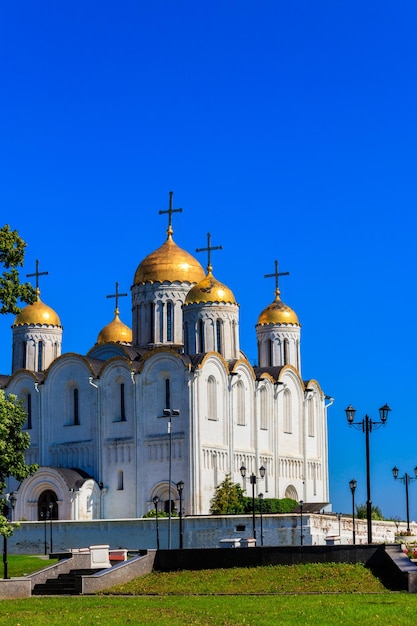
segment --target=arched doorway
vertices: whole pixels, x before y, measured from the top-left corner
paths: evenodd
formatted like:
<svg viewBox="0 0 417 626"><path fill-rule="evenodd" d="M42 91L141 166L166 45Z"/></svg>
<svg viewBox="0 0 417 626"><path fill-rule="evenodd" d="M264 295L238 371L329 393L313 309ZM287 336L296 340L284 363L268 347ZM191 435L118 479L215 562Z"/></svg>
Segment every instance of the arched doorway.
<svg viewBox="0 0 417 626"><path fill-rule="evenodd" d="M58 520L58 506L57 497L54 491L50 490L45 490L40 494L38 501L38 521L48 519Z"/></svg>

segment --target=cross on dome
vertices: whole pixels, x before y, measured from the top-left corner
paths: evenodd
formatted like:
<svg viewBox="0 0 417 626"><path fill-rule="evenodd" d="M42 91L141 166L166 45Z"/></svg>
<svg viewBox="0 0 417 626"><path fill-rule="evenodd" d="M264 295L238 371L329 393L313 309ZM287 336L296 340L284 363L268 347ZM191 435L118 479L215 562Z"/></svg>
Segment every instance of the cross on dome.
<svg viewBox="0 0 417 626"><path fill-rule="evenodd" d="M160 209L159 214L167 214L169 215L168 224L167 235L170 236L173 234L172 223L172 214L175 212L182 212L182 208L174 209L172 205L173 205L173 193L171 190L169 193L169 206L168 210L161 210Z"/></svg>
<svg viewBox="0 0 417 626"><path fill-rule="evenodd" d="M211 246L211 235L209 232L207 235L207 247L203 248L198 248L197 247L196 252L208 251L208 259L207 272L210 273L212 272L211 259L211 251L215 250L219 250L223 249L223 246Z"/></svg>
<svg viewBox="0 0 417 626"><path fill-rule="evenodd" d="M291 274L288 272L279 272L278 269L278 262L279 261L275 260L275 272L271 274L267 274L263 276L266 278L273 277L275 277L275 294L277 298L280 294L279 286L278 284L278 280L279 276L283 276Z"/></svg>
<svg viewBox="0 0 417 626"><path fill-rule="evenodd" d="M117 315L119 314L119 310L118 306L119 302L119 298L122 297L128 296L128 294L126 293L119 293L119 283L117 282L114 284L116 285L115 294L107 295L106 294L106 298L115 298L116 300L116 307L115 314Z"/></svg>
<svg viewBox="0 0 417 626"><path fill-rule="evenodd" d="M35 276L36 278L35 284L36 288L36 292L38 296L40 292L39 287L39 276L44 275L48 275L48 271L40 272L39 271L39 260L36 260L35 265L36 263L36 268L34 273L30 273L25 276L30 277L31 277Z"/></svg>

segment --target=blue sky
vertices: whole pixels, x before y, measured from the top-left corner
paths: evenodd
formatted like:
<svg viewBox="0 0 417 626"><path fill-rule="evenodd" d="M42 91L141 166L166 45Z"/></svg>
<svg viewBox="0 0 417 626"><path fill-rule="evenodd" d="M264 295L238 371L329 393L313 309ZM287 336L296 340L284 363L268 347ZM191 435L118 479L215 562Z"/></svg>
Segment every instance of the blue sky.
<svg viewBox="0 0 417 626"><path fill-rule="evenodd" d="M415 325L407 320L416 308L415 251L417 181L416 3L411 1L235 0L74 1L22 1L0 5L0 199L1 221L16 229L28 244L24 274L34 271L36 258L40 260L42 299L56 310L64 327L64 352L88 352L102 327L113 318L114 300L105 299L119 281L120 291L129 292L138 263L165 240L166 218L157 212L168 207L168 191L174 190L174 204L184 212L174 218L174 240L190 252L206 245L206 232L212 232L212 244L224 246L212 256L214 275L232 289L240 305L241 347L252 362L257 361L255 327L259 313L273 300L274 281L263 276L274 271L274 259L291 275L281 279L281 298L296 311L302 324L302 378L315 378L335 401L329 412L330 497L335 511L351 512L350 478L358 479L356 502L366 502L365 435L347 427L344 408L352 402L360 420L367 413L377 421L379 407L387 402L392 410L387 426L371 433L372 499L387 516L405 516L405 487L391 478L393 465L412 475L417 462L417 437L415 395L417 340ZM11 315L0 318L0 373L11 373ZM410 486L410 517L417 519L417 484ZM130 298L120 300L121 319L130 325Z"/></svg>

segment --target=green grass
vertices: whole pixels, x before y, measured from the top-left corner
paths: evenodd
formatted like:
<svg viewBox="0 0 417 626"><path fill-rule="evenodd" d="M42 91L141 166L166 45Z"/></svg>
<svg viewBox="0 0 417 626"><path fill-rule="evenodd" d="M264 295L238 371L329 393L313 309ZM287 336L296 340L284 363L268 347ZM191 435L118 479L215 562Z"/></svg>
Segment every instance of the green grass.
<svg viewBox="0 0 417 626"><path fill-rule="evenodd" d="M239 568L161 573L156 572L110 589L107 593L129 595L214 595L223 594L234 595L296 593L353 593L357 592L382 593L387 591L380 581L367 569L362 564L310 564L245 568Z"/></svg>
<svg viewBox="0 0 417 626"><path fill-rule="evenodd" d="M50 559L47 557L27 555L8 555L8 573L9 577L18 577L26 575L45 568L56 563L59 559ZM0 562L0 566L1 576L3 576L2 562Z"/></svg>
<svg viewBox="0 0 417 626"><path fill-rule="evenodd" d="M113 589L105 595L66 597L35 597L23 600L0 600L0 625L15 626L95 625L106 626L146 625L253 626L289 625L314 626L341 624L365 626L375 624L406 626L416 624L417 595L389 592L364 566L345 564L305 564L303 565L174 572L170 573L154 573Z"/></svg>

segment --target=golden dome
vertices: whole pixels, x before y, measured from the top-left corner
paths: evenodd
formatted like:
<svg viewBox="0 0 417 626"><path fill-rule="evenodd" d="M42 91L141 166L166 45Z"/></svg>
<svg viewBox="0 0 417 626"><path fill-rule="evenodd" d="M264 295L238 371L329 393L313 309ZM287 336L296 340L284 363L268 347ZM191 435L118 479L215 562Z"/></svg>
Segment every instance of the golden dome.
<svg viewBox="0 0 417 626"><path fill-rule="evenodd" d="M97 343L99 345L112 342L113 343L132 343L132 330L119 319L119 312L116 308L114 319L102 329L98 336Z"/></svg>
<svg viewBox="0 0 417 626"><path fill-rule="evenodd" d="M263 310L259 316L258 321L258 325L283 324L287 324L300 325L297 315L291 308L281 301L279 291L277 288L275 301Z"/></svg>
<svg viewBox="0 0 417 626"><path fill-rule="evenodd" d="M185 305L201 303L212 303L217 302L237 304L233 292L223 284L214 278L209 268L208 273L203 280L193 287L191 289L187 295L185 302Z"/></svg>
<svg viewBox="0 0 417 626"><path fill-rule="evenodd" d="M39 287L36 291L37 295L37 300L33 303L26 306L15 318L13 326L30 325L62 326L59 317L54 310L41 301Z"/></svg>
<svg viewBox="0 0 417 626"><path fill-rule="evenodd" d="M190 284L200 282L204 276L204 270L198 261L190 254L181 248L173 241L171 232L169 232L167 239L162 246L150 254L139 264L134 277L134 285L138 284L160 282L189 282Z"/></svg>

